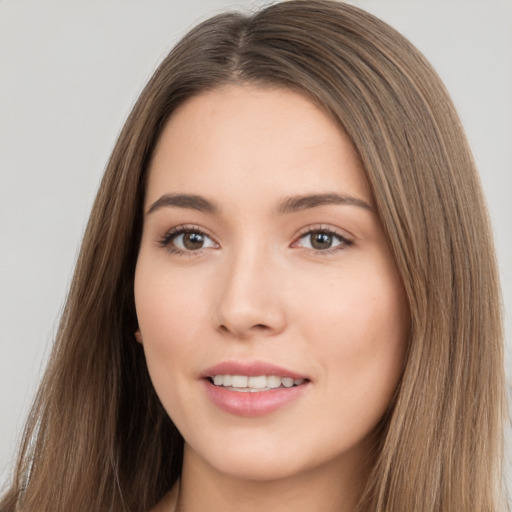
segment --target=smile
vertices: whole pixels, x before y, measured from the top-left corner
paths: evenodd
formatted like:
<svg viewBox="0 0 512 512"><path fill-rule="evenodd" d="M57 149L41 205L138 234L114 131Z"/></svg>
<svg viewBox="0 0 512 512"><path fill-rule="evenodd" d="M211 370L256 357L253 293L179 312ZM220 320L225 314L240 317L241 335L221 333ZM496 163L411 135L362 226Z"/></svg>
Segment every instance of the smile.
<svg viewBox="0 0 512 512"><path fill-rule="evenodd" d="M295 379L288 377L282 377L275 375L264 375L254 376L240 375L221 374L211 377L212 381L215 386L223 387L230 390L240 392L261 392L281 388L290 388L294 386L299 386L305 382L304 378Z"/></svg>
<svg viewBox="0 0 512 512"><path fill-rule="evenodd" d="M253 361L226 361L204 370L200 376L203 388L211 404L225 412L240 417L256 417L271 414L301 401L301 397L311 389L313 383L309 376L267 362L251 360Z"/></svg>

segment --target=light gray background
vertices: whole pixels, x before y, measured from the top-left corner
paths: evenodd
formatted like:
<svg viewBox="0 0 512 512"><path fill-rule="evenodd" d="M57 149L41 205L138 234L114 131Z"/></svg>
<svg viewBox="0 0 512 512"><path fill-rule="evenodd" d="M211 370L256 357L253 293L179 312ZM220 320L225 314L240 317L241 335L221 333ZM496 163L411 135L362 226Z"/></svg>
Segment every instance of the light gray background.
<svg viewBox="0 0 512 512"><path fill-rule="evenodd" d="M195 23L226 8L257 6L264 2L217 0L186 1L156 0L0 0L0 417L0 486L6 480L17 440L43 368L67 290L84 226L103 170L118 133L142 87L166 52ZM352 1L392 24L414 42L434 64L453 96L464 123L480 169L494 225L506 307L508 383L511 387L512 241L512 4L510 0L356 0ZM512 483L512 473L509 468L509 488Z"/></svg>

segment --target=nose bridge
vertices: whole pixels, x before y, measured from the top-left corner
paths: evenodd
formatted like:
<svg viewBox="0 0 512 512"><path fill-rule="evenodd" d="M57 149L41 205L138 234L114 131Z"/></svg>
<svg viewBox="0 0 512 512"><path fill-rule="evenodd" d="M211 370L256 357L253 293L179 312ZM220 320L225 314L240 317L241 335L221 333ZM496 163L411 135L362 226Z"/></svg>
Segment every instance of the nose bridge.
<svg viewBox="0 0 512 512"><path fill-rule="evenodd" d="M279 266L264 244L252 242L244 244L232 252L226 259L222 275L216 312L216 321L219 328L241 338L245 337L256 331L271 334L279 332L283 329L285 324L284 305L281 300L279 282Z"/></svg>

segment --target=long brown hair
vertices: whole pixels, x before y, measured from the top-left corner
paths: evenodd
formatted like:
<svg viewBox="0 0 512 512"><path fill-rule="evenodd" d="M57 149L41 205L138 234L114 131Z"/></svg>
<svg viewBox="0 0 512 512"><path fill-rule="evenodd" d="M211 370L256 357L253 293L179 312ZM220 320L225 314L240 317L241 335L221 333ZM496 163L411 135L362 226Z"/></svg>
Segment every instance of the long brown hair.
<svg viewBox="0 0 512 512"><path fill-rule="evenodd" d="M165 121L180 104L202 91L226 84L246 83L292 88L318 104L348 133L364 165L385 234L392 249L409 300L411 326L406 365L396 396L379 428L376 463L361 500L361 510L380 512L496 512L499 506L502 439L505 404L499 286L490 227L475 166L457 115L442 83L426 60L407 40L383 22L357 8L329 0L292 0L267 7L254 15L221 14L194 28L170 53L147 84L124 127L109 162L91 214L50 362L28 421L13 484L0 503L1 511L148 511L173 484L181 471L183 440L158 401L149 379L141 346L133 340L137 324L133 294L133 278L142 226L142 206L148 162Z"/></svg>

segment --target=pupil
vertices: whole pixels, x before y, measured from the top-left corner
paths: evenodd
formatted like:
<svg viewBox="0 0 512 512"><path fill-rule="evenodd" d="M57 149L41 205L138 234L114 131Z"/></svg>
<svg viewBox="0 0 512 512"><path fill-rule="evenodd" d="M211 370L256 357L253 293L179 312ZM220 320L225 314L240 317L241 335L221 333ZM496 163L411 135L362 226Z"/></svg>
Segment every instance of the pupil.
<svg viewBox="0 0 512 512"><path fill-rule="evenodd" d="M322 232L316 232L312 234L312 240L311 244L313 248L318 249L327 249L331 247L332 243L332 235L328 233Z"/></svg>
<svg viewBox="0 0 512 512"><path fill-rule="evenodd" d="M186 233L183 238L183 243L186 248L190 250L199 249L201 248L204 242L204 236L198 233Z"/></svg>

